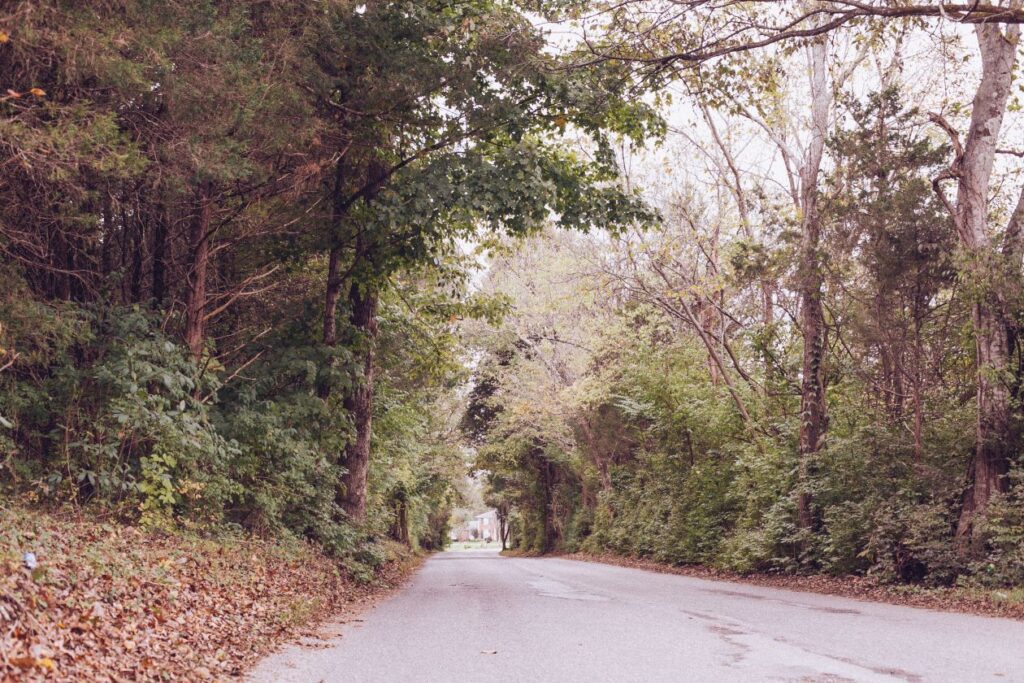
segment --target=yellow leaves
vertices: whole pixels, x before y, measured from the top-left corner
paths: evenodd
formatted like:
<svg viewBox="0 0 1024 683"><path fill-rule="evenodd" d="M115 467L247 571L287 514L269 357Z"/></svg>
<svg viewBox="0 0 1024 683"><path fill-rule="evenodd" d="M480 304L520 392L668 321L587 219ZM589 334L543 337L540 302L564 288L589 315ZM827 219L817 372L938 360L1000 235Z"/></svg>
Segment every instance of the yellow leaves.
<svg viewBox="0 0 1024 683"><path fill-rule="evenodd" d="M42 89L37 87L33 87L23 94L13 89L7 89L4 96L0 97L0 101L11 99L20 99L27 94L37 98L41 98L46 96L46 92Z"/></svg>
<svg viewBox="0 0 1024 683"><path fill-rule="evenodd" d="M34 668L40 668L51 672L55 670L56 666L54 661L48 657L43 657L37 658L30 656L25 656L21 657L16 657L9 660L11 664L21 669L26 670Z"/></svg>
<svg viewBox="0 0 1024 683"><path fill-rule="evenodd" d="M6 43L9 42L10 38L9 34L6 31L0 30L0 44Z"/></svg>

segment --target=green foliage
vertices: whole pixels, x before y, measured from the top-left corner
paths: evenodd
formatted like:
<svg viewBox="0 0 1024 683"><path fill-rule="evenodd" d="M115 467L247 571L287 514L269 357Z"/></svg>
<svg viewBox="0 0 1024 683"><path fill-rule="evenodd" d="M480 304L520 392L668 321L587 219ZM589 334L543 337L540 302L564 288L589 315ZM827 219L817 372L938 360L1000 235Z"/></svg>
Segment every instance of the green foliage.
<svg viewBox="0 0 1024 683"><path fill-rule="evenodd" d="M467 462L447 423L465 367L457 321L499 320L509 300L467 292L474 259L458 256L462 244L499 235L533 233L552 223L580 231L648 222L654 214L617 180L612 136L641 137L664 130L658 115L612 69L559 69L542 33L519 3L441 0L368 3L236 2L79 4L47 0L19 10L0 47L0 63L12 89L0 97L0 254L0 487L16 495L100 508L162 528L224 529L239 526L253 533L310 538L368 572L380 565L381 540L389 536L411 546L441 548ZM347 455L359 435L371 444L366 520L345 514ZM358 407L352 397L361 389L374 390L371 408ZM571 153L564 139L584 143L593 153ZM370 320L359 319L359 302L373 302Z"/></svg>
<svg viewBox="0 0 1024 683"><path fill-rule="evenodd" d="M949 154L920 129L918 111L903 107L895 90L844 103L849 125L834 131L829 144L834 163L822 196L824 295L828 316L827 437L818 451L801 463L798 451L801 343L792 321L765 315L762 301L790 296L777 288L793 271L792 216L765 197L746 197L774 225L780 242L765 244L743 230L718 247L730 260L726 273L701 240L719 240L721 224L707 228L714 236L680 236L668 225L607 248L599 242L574 246L588 265L611 273L607 280L566 264L558 238L531 240L529 255L502 256L492 276L496 289L517 294L508 320L478 345L483 352L462 424L496 497L512 506L516 542L527 550L574 549L647 557L673 564L703 564L744 572L817 572L870 575L884 581L947 585L973 571L993 584L1018 580L1020 527L1011 498L996 504L988 521L989 563L968 568L954 535L973 432L970 341L960 335L968 310L955 294L956 231L930 184ZM684 223L697 234L708 207L684 189L673 200ZM811 499L813 524L803 527L796 511L801 492ZM588 306L588 297L611 284L613 306ZM549 282L581 282L591 289L545 292ZM515 285L518 272L530 272L534 279L524 292Z"/></svg>
<svg viewBox="0 0 1024 683"><path fill-rule="evenodd" d="M955 521L948 508L943 505L909 504L896 500L879 506L874 512L871 521L872 526L865 552L873 561L871 571L887 581L915 582L926 581L932 585L951 584L964 569L949 533Z"/></svg>
<svg viewBox="0 0 1024 683"><path fill-rule="evenodd" d="M0 378L6 384L4 412L10 415L21 446L36 444L34 457L18 459L18 477L33 480L49 495L81 502L96 500L124 507L136 505L147 522L162 523L177 515L209 522L219 521L219 511L236 488L224 477L229 461L237 452L233 445L218 435L209 422L209 407L203 399L218 388L214 376L201 377L182 348L162 335L148 313L136 307L106 310L83 308L61 313L69 323L33 304L22 305L8 300L9 319L50 320L51 329L14 327L9 334L27 333L13 342L24 351L14 371ZM16 381L22 372L38 378L34 385Z"/></svg>
<svg viewBox="0 0 1024 683"><path fill-rule="evenodd" d="M985 586L1019 586L1024 584L1024 506L1021 501L1024 490L1024 472L1019 469L1010 474L1013 484L1009 493L999 497L994 501L984 529L989 555L973 567L971 580Z"/></svg>

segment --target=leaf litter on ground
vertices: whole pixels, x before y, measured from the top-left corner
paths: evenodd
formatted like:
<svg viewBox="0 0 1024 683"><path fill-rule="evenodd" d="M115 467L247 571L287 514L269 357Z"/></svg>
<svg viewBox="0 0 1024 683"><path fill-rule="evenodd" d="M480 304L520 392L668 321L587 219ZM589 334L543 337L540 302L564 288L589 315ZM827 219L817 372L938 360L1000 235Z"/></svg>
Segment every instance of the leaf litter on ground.
<svg viewBox="0 0 1024 683"><path fill-rule="evenodd" d="M0 507L0 681L44 680L103 681L225 680L241 676L259 657L310 626L340 613L355 612L398 583L412 570L416 560L396 547L372 583L357 583L337 563L301 541L283 544L246 537L213 539L147 532L136 527L98 521L70 513L45 513Z"/></svg>

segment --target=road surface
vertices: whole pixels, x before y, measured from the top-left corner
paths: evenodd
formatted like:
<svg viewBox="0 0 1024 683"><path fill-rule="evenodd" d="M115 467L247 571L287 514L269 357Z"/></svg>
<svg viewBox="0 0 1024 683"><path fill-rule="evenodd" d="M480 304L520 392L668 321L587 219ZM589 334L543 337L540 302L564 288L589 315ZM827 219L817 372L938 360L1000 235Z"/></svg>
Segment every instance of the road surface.
<svg viewBox="0 0 1024 683"><path fill-rule="evenodd" d="M339 635L316 647L292 646L262 661L251 678L256 682L549 681L1024 681L1024 622L924 610L553 558L504 558L493 552L445 552L429 559L410 584L356 621L335 626Z"/></svg>

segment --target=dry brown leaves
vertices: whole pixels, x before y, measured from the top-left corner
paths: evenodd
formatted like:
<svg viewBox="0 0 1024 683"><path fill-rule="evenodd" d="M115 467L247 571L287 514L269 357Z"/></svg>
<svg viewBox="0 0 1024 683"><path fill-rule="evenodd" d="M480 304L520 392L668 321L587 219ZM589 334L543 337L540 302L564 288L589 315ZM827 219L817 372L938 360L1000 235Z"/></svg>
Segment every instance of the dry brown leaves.
<svg viewBox="0 0 1024 683"><path fill-rule="evenodd" d="M403 579L415 563L407 560L388 565L375 585L359 585L346 576L336 564L307 545L295 544L285 547L254 539L219 541L148 533L133 527L41 513L0 509L0 680L134 681L139 680L218 680L239 676L260 656L307 625L360 606ZM23 560L24 551L36 554L38 565L33 571Z"/></svg>
<svg viewBox="0 0 1024 683"><path fill-rule="evenodd" d="M742 574L700 566L673 566L646 559L633 558L610 554L573 553L563 556L571 559L594 562L714 580L727 581L784 589L833 595L855 599L931 609L1011 618L1024 620L1024 602L1005 591L959 588L928 588L916 586L882 584L870 577L837 577L822 575Z"/></svg>

